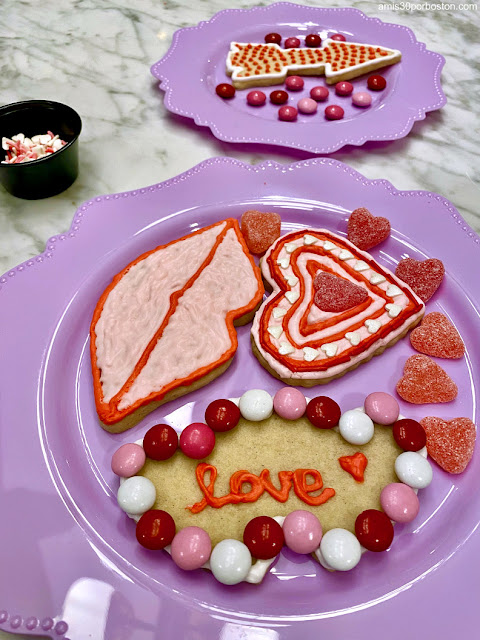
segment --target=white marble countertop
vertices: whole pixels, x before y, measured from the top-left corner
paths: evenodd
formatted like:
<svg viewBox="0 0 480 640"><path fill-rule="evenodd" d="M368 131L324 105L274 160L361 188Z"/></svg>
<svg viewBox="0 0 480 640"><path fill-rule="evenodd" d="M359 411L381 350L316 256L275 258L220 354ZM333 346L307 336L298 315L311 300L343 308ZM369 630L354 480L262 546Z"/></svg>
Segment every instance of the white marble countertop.
<svg viewBox="0 0 480 640"><path fill-rule="evenodd" d="M309 157L307 153L279 149L267 156L244 145L229 144L217 140L207 129L190 126L168 112L149 69L167 50L175 30L210 18L219 10L234 6L225 0L192 3L187 1L130 0L60 0L44 3L33 0L3 0L0 9L0 34L4 46L0 84L2 104L28 99L51 99L69 104L81 114L83 126L80 142L80 174L74 185L56 197L35 201L16 199L0 187L0 274L44 250L47 239L68 229L76 208L84 201L100 194L139 188L168 179L210 157L227 155L253 164L269 158L286 163ZM416 123L409 136L396 142L378 143L367 150L351 147L332 154L333 158L346 162L369 178L386 178L398 189L424 189L439 193L453 202L461 214L476 231L480 233L479 189L480 179L478 109L480 94L478 63L480 56L480 11L474 9L467 11L381 11L378 2L330 0L329 6L354 6L370 16L410 27L429 49L441 53L447 60L441 80L449 102L443 109L428 115L425 121ZM258 0L237 0L235 7L246 8L258 5ZM310 0L311 6L326 6L322 1Z"/></svg>

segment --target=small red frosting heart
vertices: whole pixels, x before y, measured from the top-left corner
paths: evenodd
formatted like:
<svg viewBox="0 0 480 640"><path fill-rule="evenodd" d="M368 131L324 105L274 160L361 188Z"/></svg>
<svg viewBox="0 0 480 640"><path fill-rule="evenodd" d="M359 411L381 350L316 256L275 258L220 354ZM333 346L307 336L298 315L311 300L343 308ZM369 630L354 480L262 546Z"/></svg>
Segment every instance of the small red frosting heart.
<svg viewBox="0 0 480 640"><path fill-rule="evenodd" d="M347 239L359 248L366 251L379 244L389 236L391 228L389 220L383 217L375 217L367 209L362 207L354 210L350 216L347 225Z"/></svg>
<svg viewBox="0 0 480 640"><path fill-rule="evenodd" d="M457 386L443 369L426 355L413 355L407 359L404 369L404 375L399 381L396 386L397 393L406 401L415 404L446 402L454 400L458 394L458 390Z"/></svg>
<svg viewBox="0 0 480 640"><path fill-rule="evenodd" d="M360 304L368 299L368 293L366 289L336 275L324 272L320 270L315 276L313 284L315 290L314 301L315 305L323 311L330 312L342 312Z"/></svg>
<svg viewBox="0 0 480 640"><path fill-rule="evenodd" d="M424 317L420 326L414 329L410 335L410 341L413 348L422 353L433 356L443 358L462 358L465 352L465 346L458 332L454 326L445 315L439 312L433 312L428 314Z"/></svg>
<svg viewBox="0 0 480 640"><path fill-rule="evenodd" d="M456 418L447 422L440 418L428 416L420 421L427 435L427 452L446 472L457 474L464 471L473 455L476 436L475 424L469 418Z"/></svg>
<svg viewBox="0 0 480 640"><path fill-rule="evenodd" d="M405 258L400 261L395 271L395 275L409 285L414 292L425 302L429 300L441 284L445 273L444 266L440 259L433 258L422 261L418 261L412 258Z"/></svg>

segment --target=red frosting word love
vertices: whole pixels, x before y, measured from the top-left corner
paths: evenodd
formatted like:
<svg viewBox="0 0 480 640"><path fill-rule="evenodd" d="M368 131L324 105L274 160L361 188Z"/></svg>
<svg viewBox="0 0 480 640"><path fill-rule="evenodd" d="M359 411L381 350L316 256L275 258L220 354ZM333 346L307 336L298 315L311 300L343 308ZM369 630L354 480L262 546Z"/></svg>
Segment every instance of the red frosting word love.
<svg viewBox="0 0 480 640"><path fill-rule="evenodd" d="M357 208L350 215L347 225L347 238L360 249L367 251L379 244L389 237L391 228L389 220L383 217L375 217L365 208Z"/></svg>
<svg viewBox="0 0 480 640"><path fill-rule="evenodd" d="M413 348L422 353L433 356L443 358L462 358L465 352L465 346L458 332L454 326L445 315L439 312L433 312L428 314L424 317L420 326L414 329L410 335L410 341Z"/></svg>
<svg viewBox="0 0 480 640"><path fill-rule="evenodd" d="M427 452L445 471L455 474L463 472L472 457L475 443L476 433L474 422L467 418L456 418L447 422L440 418L428 416L420 421L427 435Z"/></svg>
<svg viewBox="0 0 480 640"><path fill-rule="evenodd" d="M255 502L266 491L276 500L283 503L287 501L293 483L295 493L302 501L311 506L317 506L323 504L335 495L335 490L331 488L326 488L317 496L308 495L323 488L323 480L319 471L312 469L298 469L294 471L280 471L278 475L280 483L280 490L275 487L270 478L270 473L268 469L263 469L259 476L244 470L237 471L230 477L230 493L220 497L214 497L214 486L218 473L215 466L205 463L199 463L196 469L196 479L205 497L199 502L188 508L194 514L199 513L208 505L214 508L220 508L228 504L248 503ZM241 486L246 483L251 485L251 490L243 494ZM210 481L207 486L203 477L210 471ZM314 481L307 484L307 476L313 477Z"/></svg>
<svg viewBox="0 0 480 640"><path fill-rule="evenodd" d="M445 272L443 263L438 259L433 258L422 261L418 261L412 258L405 258L400 261L395 271L395 275L409 285L414 292L425 302L429 300L439 287L443 279Z"/></svg>
<svg viewBox="0 0 480 640"><path fill-rule="evenodd" d="M443 369L426 355L413 355L407 359L404 369L404 374L397 384L396 388L399 395L408 402L416 404L443 402L448 402L453 400L457 396L458 390L457 386Z"/></svg>
<svg viewBox="0 0 480 640"><path fill-rule="evenodd" d="M364 302L368 298L368 294L367 290L345 279L329 273L319 271L314 278L313 284L315 291L314 301L315 305L323 311L330 312L340 312L345 311Z"/></svg>

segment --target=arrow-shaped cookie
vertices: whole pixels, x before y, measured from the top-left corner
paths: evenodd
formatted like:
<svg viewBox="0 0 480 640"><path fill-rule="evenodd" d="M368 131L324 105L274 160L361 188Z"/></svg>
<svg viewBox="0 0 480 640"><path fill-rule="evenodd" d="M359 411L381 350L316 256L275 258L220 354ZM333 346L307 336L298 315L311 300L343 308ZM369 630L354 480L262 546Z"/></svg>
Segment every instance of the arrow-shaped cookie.
<svg viewBox="0 0 480 640"><path fill-rule="evenodd" d="M296 74L303 75L325 75L328 84L350 79L358 76L395 63L401 59L401 51L375 45L335 41L327 38L319 49L310 47L283 49L278 44L231 43L226 63L227 74L231 75L233 85L239 89L255 86L263 86L281 84L288 75Z"/></svg>

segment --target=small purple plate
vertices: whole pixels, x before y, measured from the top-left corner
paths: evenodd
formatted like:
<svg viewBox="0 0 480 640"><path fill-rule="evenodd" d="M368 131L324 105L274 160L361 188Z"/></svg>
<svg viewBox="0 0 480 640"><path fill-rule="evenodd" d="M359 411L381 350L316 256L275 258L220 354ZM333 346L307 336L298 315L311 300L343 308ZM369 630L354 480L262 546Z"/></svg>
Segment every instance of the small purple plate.
<svg viewBox="0 0 480 640"><path fill-rule="evenodd" d="M442 258L448 275L426 308L448 314L468 346L465 359L440 362L461 390L457 399L447 405L414 406L401 402L402 414L416 418L428 415L477 418L480 360L478 348L480 289L476 268L480 258L480 241L448 200L426 191L397 191L388 181L367 179L344 164L325 158L288 165L266 162L253 167L231 159L215 157L164 183L130 192L101 196L79 207L69 232L50 239L43 254L18 266L0 278L1 428L0 456L2 577L0 587L0 629L36 634L55 629L55 637L106 639L126 638L291 640L341 637L370 640L373 629L391 640L402 640L414 631L416 637L468 637L476 624L480 577L472 568L480 559L480 493L478 489L480 458L478 447L468 469L459 476L448 475L434 464L434 481L420 493L421 512L413 524L395 527L395 542L386 554L367 553L353 572L329 574L310 558L285 552L261 585L221 586L209 572L182 573L164 552L148 552L135 542L134 524L116 505L118 480L110 470L111 455L120 444L140 438L150 426L165 419L181 426L200 417L211 398L239 396L247 388L263 388L273 393L282 385L261 367L250 351L249 326L239 329L239 350L229 370L207 387L157 409L131 431L117 435L108 434L98 426L93 397L89 351L89 326L96 301L113 276L126 264L145 251L226 217L239 217L248 207L280 212L284 232L308 226L324 227L344 235L351 210L362 205L392 221L392 236L371 253L384 265L393 269L402 256ZM344 410L361 404L369 391L393 391L407 357L414 353L407 338L359 368L321 389L338 400Z"/></svg>
<svg viewBox="0 0 480 640"><path fill-rule="evenodd" d="M207 126L218 139L229 142L270 144L322 154L331 153L348 144L361 145L368 141L396 140L407 135L416 121L425 119L427 112L441 108L447 102L440 83L441 71L445 61L442 56L426 49L409 28L368 17L357 9L346 8L326 9L286 3L277 4L245 10L236 9L220 11L210 21L176 31L168 53L150 69L152 74L160 80L160 88L165 91L164 105L172 112L193 119L197 125ZM231 41L263 43L265 35L273 30L285 38L296 35L302 42L308 33L320 33L323 38L338 33L344 34L347 41L380 45L401 50L402 62L376 71L387 79L387 88L379 92L372 91L373 104L367 108L353 106L351 97L338 97L331 85L329 100L319 104L315 115L299 115L295 123L278 120L278 107L267 100L271 91L285 86L259 87L268 97L263 107L250 107L246 101L247 90L237 90L234 99L224 100L215 94L217 84L231 81L225 70L225 63ZM300 98L309 96L311 87L326 84L323 77L304 77L305 85L303 91L291 92L288 104L295 106ZM324 115L325 106L337 104L344 108L345 116L341 121L327 121ZM355 92L367 90L367 79L370 73L352 81Z"/></svg>

